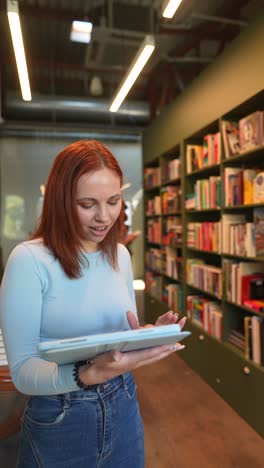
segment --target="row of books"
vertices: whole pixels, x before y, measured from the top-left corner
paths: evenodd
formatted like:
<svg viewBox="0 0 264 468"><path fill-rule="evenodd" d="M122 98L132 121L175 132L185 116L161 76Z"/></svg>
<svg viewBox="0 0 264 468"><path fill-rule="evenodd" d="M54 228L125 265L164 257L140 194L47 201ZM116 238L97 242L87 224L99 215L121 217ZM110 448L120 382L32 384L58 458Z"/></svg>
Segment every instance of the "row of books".
<svg viewBox="0 0 264 468"><path fill-rule="evenodd" d="M165 245L171 246L182 243L182 236L183 232L182 221L181 217L173 216L169 216L164 219L163 220L163 224L162 243Z"/></svg>
<svg viewBox="0 0 264 468"><path fill-rule="evenodd" d="M161 172L160 167L156 167L152 168L146 168L144 171L144 187L145 189L149 189L160 185L161 183Z"/></svg>
<svg viewBox="0 0 264 468"><path fill-rule="evenodd" d="M233 121L223 120L221 123L221 127L225 156L227 159L238 154L240 154L258 147L264 144L264 111L256 111L244 117L238 121Z"/></svg>
<svg viewBox="0 0 264 468"><path fill-rule="evenodd" d="M226 254L245 257L255 257L256 255L255 230L254 223L236 222L233 215L222 215L223 229L223 253ZM229 218L227 222L227 218Z"/></svg>
<svg viewBox="0 0 264 468"><path fill-rule="evenodd" d="M230 167L226 167L224 171L225 206L232 206L246 204L260 203L264 203L264 172L259 171L256 169L245 169Z"/></svg>
<svg viewBox="0 0 264 468"><path fill-rule="evenodd" d="M255 169L256 176L252 180L252 171L254 170L227 167L224 171L224 205L227 206L247 205L252 204L260 204L264 203L264 172L258 172ZM208 179L199 179L194 185L194 193L186 197L185 204L186 209L198 209L219 208L222 203L221 199L222 189L222 182L220 176L212 176Z"/></svg>
<svg viewBox="0 0 264 468"><path fill-rule="evenodd" d="M175 311L182 312L184 308L183 299L183 291L181 285L176 283L167 283L163 284L163 280L162 276L150 271L146 271L146 292L157 299L157 300L165 302L168 306L170 308Z"/></svg>
<svg viewBox="0 0 264 468"><path fill-rule="evenodd" d="M222 217L223 243L223 253L234 255L250 257L260 256L264 255L264 208L253 208L253 222L247 222L244 214L223 214Z"/></svg>
<svg viewBox="0 0 264 468"><path fill-rule="evenodd" d="M174 213L181 210L181 204L182 192L181 187L172 185L168 185L168 186L162 188L161 191L162 209L162 213L165 214Z"/></svg>
<svg viewBox="0 0 264 468"><path fill-rule="evenodd" d="M162 240L162 222L160 218L156 219L148 219L147 224L147 238L148 242L151 242L161 244Z"/></svg>
<svg viewBox="0 0 264 468"><path fill-rule="evenodd" d="M186 210L192 210L196 208L196 198L194 193L190 193L192 194L187 194L185 197L185 206Z"/></svg>
<svg viewBox="0 0 264 468"><path fill-rule="evenodd" d="M193 196L186 197L185 204L186 209L200 209L219 208L221 205L221 191L222 185L220 176L212 176L207 179L201 179L196 182L194 186L194 192Z"/></svg>
<svg viewBox="0 0 264 468"><path fill-rule="evenodd" d="M193 258L188 258L186 264L186 279L188 284L198 288L202 290L212 294L220 299L222 296L222 269L213 265L207 264L201 259Z"/></svg>
<svg viewBox="0 0 264 468"><path fill-rule="evenodd" d="M200 295L188 295L187 298L187 317L193 322L197 325L203 328L206 332L222 341L223 329L223 314L220 305L216 302L204 297Z"/></svg>
<svg viewBox="0 0 264 468"><path fill-rule="evenodd" d="M182 258L177 255L174 249L173 249L169 247L164 247L166 248L162 250L162 272L168 276L175 279L180 280L181 278L181 270Z"/></svg>
<svg viewBox="0 0 264 468"><path fill-rule="evenodd" d="M209 251L217 253L221 253L221 222L203 222L201 223L188 223L187 230L187 246L201 250Z"/></svg>
<svg viewBox="0 0 264 468"><path fill-rule="evenodd" d="M147 206L146 215L148 216L157 215L161 214L161 199L160 195L157 195L152 198L147 200Z"/></svg>
<svg viewBox="0 0 264 468"><path fill-rule="evenodd" d="M233 330L232 328L228 336L227 341L229 343L236 347L238 349L245 354L245 336L244 332L242 332L234 328Z"/></svg>
<svg viewBox="0 0 264 468"><path fill-rule="evenodd" d="M220 222L212 222L188 223L187 230L187 246L201 250L212 251L212 252L247 257L264 256L264 208L253 208L253 222L247 222L245 214L222 214ZM182 221L179 216L168 216L162 220L149 220L148 225L148 237L149 241L161 243L165 245L174 245L181 244L183 232ZM162 226L162 235L160 230Z"/></svg>
<svg viewBox="0 0 264 468"><path fill-rule="evenodd" d="M161 273L162 269L162 250L157 248L151 248L147 250L145 255L146 263L147 268L148 268L155 271L156 272Z"/></svg>
<svg viewBox="0 0 264 468"><path fill-rule="evenodd" d="M221 176L211 176L208 180L204 179L198 180L195 185L196 210L197 209L216 208L220 207L221 203L221 190L222 186L221 181Z"/></svg>
<svg viewBox="0 0 264 468"><path fill-rule="evenodd" d="M239 305L243 305L253 310L260 312L264 312L264 264L253 262L235 262L232 260L224 259L223 269L224 273L224 290L228 301ZM207 292L211 293L220 298L222 297L222 270L220 268L205 264L203 260L197 259L188 259L186 271L187 283ZM167 248L165 249L150 249L146 254L146 258L148 267L158 272L159 271L175 279L180 279L181 275L181 260L172 249Z"/></svg>
<svg viewBox="0 0 264 468"><path fill-rule="evenodd" d="M220 163L221 157L221 147L220 132L213 134L208 134L203 137L203 145L195 144L187 144L186 149L186 166L187 174L192 173L192 172L203 168L209 166Z"/></svg>
<svg viewBox="0 0 264 468"><path fill-rule="evenodd" d="M163 287L163 293L162 298L164 303L168 304L168 307L172 309L174 311L182 312L184 310L183 295L183 291L181 285L178 283L169 283Z"/></svg>
<svg viewBox="0 0 264 468"><path fill-rule="evenodd" d="M231 329L228 337L227 342L239 349L245 355L246 359L250 360L262 366L264 365L264 317L253 315L244 317L244 329L240 331L236 329ZM223 315L219 304L204 297L199 295L189 295L187 298L187 316L193 323L202 328L209 334L221 340L223 339Z"/></svg>
<svg viewBox="0 0 264 468"><path fill-rule="evenodd" d="M160 301L162 300L162 276L154 273L150 271L146 271L145 280L145 288L146 292Z"/></svg>
<svg viewBox="0 0 264 468"><path fill-rule="evenodd" d="M147 200L147 213L146 211L147 216L163 214L172 214L181 210L181 203L182 191L180 187L172 185L165 186L161 190L161 195L157 195Z"/></svg>
<svg viewBox="0 0 264 468"><path fill-rule="evenodd" d="M151 269L153 272L162 273L168 276L177 280L181 280L182 257L177 255L174 249L167 247L161 249L155 249L155 248L147 250L146 255L146 262L147 268Z"/></svg>
<svg viewBox="0 0 264 468"><path fill-rule="evenodd" d="M179 158L175 158L175 159L163 162L162 167L162 183L165 183L171 180L180 178L181 174L181 162Z"/></svg>
<svg viewBox="0 0 264 468"><path fill-rule="evenodd" d="M223 265L224 277L224 286L227 300L238 305L243 305L261 312L264 307L264 263L256 262L237 262L233 260L224 259Z"/></svg>
<svg viewBox="0 0 264 468"><path fill-rule="evenodd" d="M262 366L264 365L264 318L256 315L246 316L245 315L243 323L244 329L242 330L233 329L231 330L227 341L241 351L247 359L252 361Z"/></svg>

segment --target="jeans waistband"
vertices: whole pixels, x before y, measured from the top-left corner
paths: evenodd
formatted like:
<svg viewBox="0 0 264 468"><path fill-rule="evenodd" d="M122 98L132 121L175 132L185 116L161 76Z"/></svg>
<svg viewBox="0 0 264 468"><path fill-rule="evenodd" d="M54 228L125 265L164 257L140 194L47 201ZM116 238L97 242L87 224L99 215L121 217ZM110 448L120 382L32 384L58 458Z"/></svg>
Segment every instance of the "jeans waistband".
<svg viewBox="0 0 264 468"><path fill-rule="evenodd" d="M128 372L121 375L108 380L107 381L97 385L96 389L88 390L79 390L70 392L63 394L54 395L53 398L63 399L65 402L73 400L88 399L94 398L98 398L98 395L102 395L105 396L115 391L119 388L122 387L126 388L129 383L133 378L132 373Z"/></svg>

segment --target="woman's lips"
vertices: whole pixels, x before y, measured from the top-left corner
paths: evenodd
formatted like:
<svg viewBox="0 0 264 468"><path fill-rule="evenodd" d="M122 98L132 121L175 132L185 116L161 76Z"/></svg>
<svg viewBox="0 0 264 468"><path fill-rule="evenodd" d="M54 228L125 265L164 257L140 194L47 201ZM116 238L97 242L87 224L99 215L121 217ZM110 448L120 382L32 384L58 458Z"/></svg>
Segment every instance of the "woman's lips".
<svg viewBox="0 0 264 468"><path fill-rule="evenodd" d="M94 234L97 236L101 236L105 234L107 230L107 227L101 228L103 227L92 227L90 226L89 228L92 232Z"/></svg>

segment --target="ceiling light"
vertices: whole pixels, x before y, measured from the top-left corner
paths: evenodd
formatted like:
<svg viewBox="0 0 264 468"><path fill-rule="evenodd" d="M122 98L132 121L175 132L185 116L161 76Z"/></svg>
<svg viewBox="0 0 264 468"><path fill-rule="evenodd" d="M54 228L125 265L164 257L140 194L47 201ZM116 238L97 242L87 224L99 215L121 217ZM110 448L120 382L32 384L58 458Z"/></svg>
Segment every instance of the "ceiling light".
<svg viewBox="0 0 264 468"><path fill-rule="evenodd" d="M173 17L175 13L182 1L183 0L169 0L167 3L165 8L164 9L162 16L166 18L171 18Z"/></svg>
<svg viewBox="0 0 264 468"><path fill-rule="evenodd" d="M89 89L92 96L101 96L103 93L103 87L101 79L97 76L93 76L91 80Z"/></svg>
<svg viewBox="0 0 264 468"><path fill-rule="evenodd" d="M7 12L13 45L17 67L19 78L22 95L23 100L28 101L32 100L31 93L29 81L26 61L23 40L20 21L19 14L18 2L13 0L7 0Z"/></svg>
<svg viewBox="0 0 264 468"><path fill-rule="evenodd" d="M93 25L91 22L83 21L73 21L70 36L70 40L75 42L88 43L90 42L91 38L91 34Z"/></svg>
<svg viewBox="0 0 264 468"><path fill-rule="evenodd" d="M147 35L141 45L123 80L119 87L117 92L110 107L110 112L116 112L119 108L126 96L136 80L155 48L155 40L153 36Z"/></svg>
<svg viewBox="0 0 264 468"><path fill-rule="evenodd" d="M145 288L145 282L143 280L139 279L135 280L133 280L133 289L136 290L144 290Z"/></svg>

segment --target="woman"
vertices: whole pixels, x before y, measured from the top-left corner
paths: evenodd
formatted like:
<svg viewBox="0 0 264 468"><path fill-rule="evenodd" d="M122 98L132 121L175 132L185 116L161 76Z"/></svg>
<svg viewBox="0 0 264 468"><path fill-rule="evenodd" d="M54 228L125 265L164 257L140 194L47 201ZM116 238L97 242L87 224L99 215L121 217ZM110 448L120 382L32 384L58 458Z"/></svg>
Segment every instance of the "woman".
<svg viewBox="0 0 264 468"><path fill-rule="evenodd" d="M17 246L9 258L1 288L1 323L8 360L14 384L20 392L30 395L23 419L17 467L22 468L42 467L47 468L119 468L140 468L144 466L143 428L136 396L135 384L130 370L157 361L182 348L180 344L124 353L117 351L108 352L95 357L93 361L62 365L43 359L37 352L39 340L70 337L138 327L130 258L126 248L118 242L123 222L121 189L123 181L122 172L114 156L101 143L94 141L80 141L65 148L54 161L47 183L40 223L31 239ZM168 324L177 322L177 316L170 311L158 319L158 324Z"/></svg>

